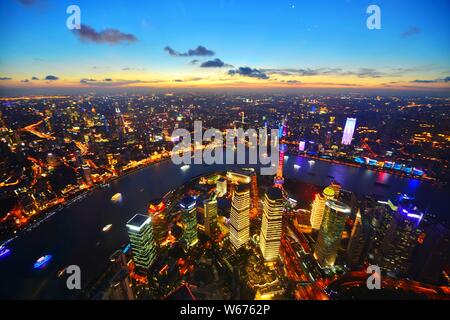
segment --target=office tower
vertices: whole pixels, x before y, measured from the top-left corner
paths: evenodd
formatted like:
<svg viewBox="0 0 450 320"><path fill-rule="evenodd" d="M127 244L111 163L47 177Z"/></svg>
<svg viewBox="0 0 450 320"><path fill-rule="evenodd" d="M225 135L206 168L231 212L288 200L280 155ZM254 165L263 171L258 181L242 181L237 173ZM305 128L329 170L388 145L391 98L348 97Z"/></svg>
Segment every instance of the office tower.
<svg viewBox="0 0 450 320"><path fill-rule="evenodd" d="M232 197L232 203L230 215L230 240L234 247L234 248L238 249L247 243L249 239L249 222L250 200L250 192L248 184L242 185L237 185Z"/></svg>
<svg viewBox="0 0 450 320"><path fill-rule="evenodd" d="M180 205L182 212L182 222L184 227L184 231L182 239L189 247L195 245L198 240L197 236L197 232L196 201L194 197L190 196L186 196L181 200Z"/></svg>
<svg viewBox="0 0 450 320"><path fill-rule="evenodd" d="M133 255L133 259L137 269L144 272L148 270L148 269L156 258L156 247L154 242L152 226L151 222L151 218L146 215L137 214L127 222L126 227L127 227Z"/></svg>
<svg viewBox="0 0 450 320"><path fill-rule="evenodd" d="M47 156L47 163L49 166L54 168L57 167L58 163L58 160L56 156L52 153L48 153Z"/></svg>
<svg viewBox="0 0 450 320"><path fill-rule="evenodd" d="M205 200L203 203L204 207L205 219L205 233L210 236L212 236L215 229L216 229L217 223L217 201L214 196L212 199Z"/></svg>
<svg viewBox="0 0 450 320"><path fill-rule="evenodd" d="M409 207L404 207L400 204L394 212L386 231L386 233L381 243L379 251L375 258L378 265L385 271L400 275L407 275L410 265L410 259L413 249L415 248L420 231L418 228L424 213Z"/></svg>
<svg viewBox="0 0 450 320"><path fill-rule="evenodd" d="M128 270L127 261L125 254L121 250L117 250L110 258L111 266L111 271L113 274L107 290L106 291L105 297L110 300L134 300L134 296Z"/></svg>
<svg viewBox="0 0 450 320"><path fill-rule="evenodd" d="M310 220L312 228L316 230L320 230L324 214L325 208L325 204L327 200L331 200L335 198L335 194L334 190L330 187L328 187L324 189L322 194L318 193L316 196L314 201L312 205L311 216Z"/></svg>
<svg viewBox="0 0 450 320"><path fill-rule="evenodd" d="M369 250L374 230L371 225L369 220L367 216L362 214L358 211L354 223L350 237L349 243L347 249L347 262L350 267L355 268L362 266L368 255Z"/></svg>
<svg viewBox="0 0 450 320"><path fill-rule="evenodd" d="M314 256L322 267L329 267L334 265L336 260L337 254L340 246L342 233L344 229L346 217L350 214L351 210L349 206L341 202L334 200L327 200L325 204L325 211L323 221L320 230L314 253Z"/></svg>
<svg viewBox="0 0 450 320"><path fill-rule="evenodd" d="M342 187L340 184L335 181L333 181L330 185L329 187L333 189L334 193L334 198L335 200L339 200Z"/></svg>
<svg viewBox="0 0 450 320"><path fill-rule="evenodd" d="M251 177L251 189L252 205L251 203L252 210L251 208L252 213L252 217L254 217L258 216L259 210L259 195L257 179L257 175L255 171L253 171L253 173Z"/></svg>
<svg viewBox="0 0 450 320"><path fill-rule="evenodd" d="M216 188L218 197L221 197L226 196L227 192L227 183L226 179L222 178L220 178L216 183Z"/></svg>
<svg viewBox="0 0 450 320"><path fill-rule="evenodd" d="M425 237L422 244L420 245L414 258L414 262L412 266L412 274L415 279L422 282L438 285L443 285L444 272L445 268L450 264L450 230L444 225L440 223L435 223L426 230Z"/></svg>
<svg viewBox="0 0 450 320"><path fill-rule="evenodd" d="M266 261L272 261L277 259L279 251L282 229L282 222L284 201L282 193L280 189L276 187L269 189L265 195L263 202L263 211L262 224L260 236L260 248L263 256Z"/></svg>
<svg viewBox="0 0 450 320"><path fill-rule="evenodd" d="M81 166L83 167L82 168L83 178L84 180L87 185L92 185L93 183L91 172L91 169L89 165L85 164Z"/></svg>
<svg viewBox="0 0 450 320"><path fill-rule="evenodd" d="M343 133L342 141L342 145L351 145L353 138L354 133L356 125L356 118L347 118L345 126Z"/></svg>
<svg viewBox="0 0 450 320"><path fill-rule="evenodd" d="M157 199L150 202L149 209L148 207L148 212L152 220L153 232L155 244L160 247L166 239L168 231L168 225L166 219L166 208L165 204L162 199Z"/></svg>

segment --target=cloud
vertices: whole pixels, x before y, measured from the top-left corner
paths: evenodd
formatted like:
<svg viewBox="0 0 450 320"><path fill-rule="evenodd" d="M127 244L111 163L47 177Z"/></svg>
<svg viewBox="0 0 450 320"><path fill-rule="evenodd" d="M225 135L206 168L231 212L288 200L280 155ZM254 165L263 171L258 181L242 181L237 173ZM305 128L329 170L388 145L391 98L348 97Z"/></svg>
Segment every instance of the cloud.
<svg viewBox="0 0 450 320"><path fill-rule="evenodd" d="M5 81L12 80L12 78L8 77L0 77L0 81Z"/></svg>
<svg viewBox="0 0 450 320"><path fill-rule="evenodd" d="M418 34L421 33L421 29L417 27L412 27L405 31L406 32L401 33L401 37L406 38L406 37L410 37Z"/></svg>
<svg viewBox="0 0 450 320"><path fill-rule="evenodd" d="M98 81L94 79L90 79L84 78L80 80L80 83L84 84L88 84Z"/></svg>
<svg viewBox="0 0 450 320"><path fill-rule="evenodd" d="M194 65L198 64L200 61L197 59L193 59L195 60L191 60L189 64Z"/></svg>
<svg viewBox="0 0 450 320"><path fill-rule="evenodd" d="M383 71L372 68L361 68L354 70L345 70L341 68L335 67L337 68L318 68L312 69L308 68L304 69L301 68L297 69L292 68L284 69L261 69L261 71L270 75L295 76L303 77L314 76L326 75L341 76L355 76L361 78L377 78L393 76L399 76L419 70L421 68L393 68L386 71Z"/></svg>
<svg viewBox="0 0 450 320"><path fill-rule="evenodd" d="M206 48L206 47L199 45L197 48L193 49L189 49L188 52L182 53L176 51L167 45L163 50L169 53L169 55L177 57L183 57L204 56L214 56L215 52Z"/></svg>
<svg viewBox="0 0 450 320"><path fill-rule="evenodd" d="M234 67L230 65L225 63L221 60L217 58L218 59L211 60L204 62L199 66L202 68L213 68L230 67Z"/></svg>
<svg viewBox="0 0 450 320"><path fill-rule="evenodd" d="M98 80L91 78L82 78L80 81L81 84L96 87L119 87L128 85L133 84L157 83L165 82L161 80L142 81L144 80L122 80L120 79L116 80L109 78L104 79L102 80Z"/></svg>
<svg viewBox="0 0 450 320"><path fill-rule="evenodd" d="M97 31L91 27L87 25L82 24L81 29L77 30L73 30L74 34L82 41L88 42L92 42L100 44L107 43L112 45L117 44L124 42L128 42L129 43L139 41L133 34L127 34L120 31L116 29L109 28L101 31Z"/></svg>
<svg viewBox="0 0 450 320"><path fill-rule="evenodd" d="M229 70L228 73L230 75L238 75L255 78L262 79L269 79L269 76L265 73L264 72L257 69L252 68L248 67L239 67L241 68Z"/></svg>
<svg viewBox="0 0 450 320"><path fill-rule="evenodd" d="M30 79L34 81L40 80L39 79L39 78L35 76L34 76Z"/></svg>
<svg viewBox="0 0 450 320"><path fill-rule="evenodd" d="M121 70L123 71L144 71L147 69L143 68L138 68L126 67Z"/></svg>
<svg viewBox="0 0 450 320"><path fill-rule="evenodd" d="M60 80L59 79L59 77L52 75L47 75L45 78L45 80L52 81Z"/></svg>
<svg viewBox="0 0 450 320"><path fill-rule="evenodd" d="M23 83L27 83L31 81L29 79L25 79L20 81Z"/></svg>
<svg viewBox="0 0 450 320"><path fill-rule="evenodd" d="M446 77L444 78L429 80L415 80L409 82L413 83L449 83L450 81L450 77Z"/></svg>

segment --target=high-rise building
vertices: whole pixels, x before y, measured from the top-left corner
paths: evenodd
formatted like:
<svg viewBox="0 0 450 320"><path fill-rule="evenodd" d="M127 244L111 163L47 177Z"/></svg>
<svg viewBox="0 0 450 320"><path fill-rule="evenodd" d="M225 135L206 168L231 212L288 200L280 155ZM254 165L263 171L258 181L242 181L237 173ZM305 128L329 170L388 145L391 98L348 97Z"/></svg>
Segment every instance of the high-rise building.
<svg viewBox="0 0 450 320"><path fill-rule="evenodd" d="M151 222L151 218L146 215L137 214L127 222L126 226L128 230L129 239L130 239L134 262L136 266L139 271L146 271L152 264L156 257L156 247L154 242L152 226Z"/></svg>
<svg viewBox="0 0 450 320"><path fill-rule="evenodd" d="M182 222L184 227L184 231L182 239L188 246L192 246L196 244L198 240L197 221L196 199L191 196L186 196L181 200L180 205L182 212Z"/></svg>
<svg viewBox="0 0 450 320"><path fill-rule="evenodd" d="M218 197L221 197L226 196L227 192L227 183L226 179L222 178L220 178L216 183L216 188Z"/></svg>
<svg viewBox="0 0 450 320"><path fill-rule="evenodd" d="M410 259L412 252L416 245L418 237L420 233L419 225L423 216L423 213L408 207L404 207L400 205L394 212L386 231L386 233L381 243L379 251L375 258L378 265L385 271L401 275L407 275L410 267Z"/></svg>
<svg viewBox="0 0 450 320"><path fill-rule="evenodd" d="M88 185L92 185L93 183L91 172L91 169L89 165L85 164L81 166L83 175L84 182Z"/></svg>
<svg viewBox="0 0 450 320"><path fill-rule="evenodd" d="M109 300L135 300L134 296L128 270L127 264L127 260L125 254L121 250L117 250L110 258L111 266L111 271L114 275L109 283L109 286L105 293L105 297Z"/></svg>
<svg viewBox="0 0 450 320"><path fill-rule="evenodd" d="M210 236L212 235L217 225L217 201L214 197L213 199L209 199L204 201L203 203L204 207L205 219L205 233Z"/></svg>
<svg viewBox="0 0 450 320"><path fill-rule="evenodd" d="M314 256L322 267L329 267L334 265L336 260L337 254L340 246L342 233L344 230L346 217L350 214L351 208L347 205L341 202L334 200L327 200L325 204L325 211L323 221L320 230L314 253Z"/></svg>
<svg viewBox="0 0 450 320"><path fill-rule="evenodd" d="M160 247L167 237L168 229L168 225L166 219L166 208L165 204L162 199L157 199L150 202L149 209L148 207L148 212L152 220L153 231L155 244Z"/></svg>
<svg viewBox="0 0 450 320"><path fill-rule="evenodd" d="M259 195L257 179L257 175L255 171L253 171L251 178L251 193L252 203L251 205L252 217L257 217L259 213Z"/></svg>
<svg viewBox="0 0 450 320"><path fill-rule="evenodd" d="M372 227L366 215L362 215L358 210L358 212L355 219L350 237L349 243L347 249L347 262L350 267L358 267L362 265L368 255L372 237L374 229Z"/></svg>
<svg viewBox="0 0 450 320"><path fill-rule="evenodd" d="M233 193L231 209L230 216L230 240L234 247L238 249L247 243L250 237L249 232L249 226L250 222L249 218L250 204L250 191L248 183L243 185L238 185Z"/></svg>
<svg viewBox="0 0 450 320"><path fill-rule="evenodd" d="M353 138L354 133L356 125L356 118L347 118L345 126L343 133L342 141L342 145L351 145Z"/></svg>
<svg viewBox="0 0 450 320"><path fill-rule="evenodd" d="M334 181L330 184L329 188L330 187L334 192L334 199L339 200L342 187L338 182Z"/></svg>
<svg viewBox="0 0 450 320"><path fill-rule="evenodd" d="M310 219L312 228L316 230L320 230L325 210L325 204L327 200L331 200L335 198L335 193L333 189L329 187L328 187L324 189L322 194L318 193L316 196L314 201L312 205L311 215Z"/></svg>
<svg viewBox="0 0 450 320"><path fill-rule="evenodd" d="M282 224L284 201L282 191L278 188L270 188L265 195L263 202L263 213L260 237L260 248L263 256L266 261L272 261L277 259L281 240Z"/></svg>

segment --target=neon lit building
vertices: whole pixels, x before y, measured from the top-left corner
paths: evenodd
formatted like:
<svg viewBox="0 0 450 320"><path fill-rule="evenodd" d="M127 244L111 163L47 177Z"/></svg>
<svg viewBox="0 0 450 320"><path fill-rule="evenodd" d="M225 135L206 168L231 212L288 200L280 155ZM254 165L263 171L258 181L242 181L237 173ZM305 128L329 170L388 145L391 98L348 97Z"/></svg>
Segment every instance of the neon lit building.
<svg viewBox="0 0 450 320"><path fill-rule="evenodd" d="M263 256L266 261L272 261L277 259L281 240L283 208L284 202L282 192L279 188L270 188L265 195L263 202L263 211L262 224L260 236L260 248Z"/></svg>
<svg viewBox="0 0 450 320"><path fill-rule="evenodd" d="M351 145L353 138L354 133L356 125L356 118L347 118L345 126L343 133L342 141L342 145Z"/></svg>
<svg viewBox="0 0 450 320"><path fill-rule="evenodd" d="M184 232L182 238L182 240L186 242L189 246L195 245L198 240L197 235L197 220L196 213L196 199L191 196L186 196L181 200L180 205L182 212L182 221L184 228Z"/></svg>
<svg viewBox="0 0 450 320"><path fill-rule="evenodd" d="M299 151L301 152L305 151L306 142L304 141L300 141L299 144Z"/></svg>
<svg viewBox="0 0 450 320"><path fill-rule="evenodd" d="M284 158L287 148L287 147L284 143L284 138L287 134L286 120L284 119L279 129L279 137L280 141L279 152L279 161L276 175L274 179L274 186L279 188L283 188L284 180L283 174L284 164Z"/></svg>
<svg viewBox="0 0 450 320"><path fill-rule="evenodd" d="M334 266L340 245L342 233L344 230L346 217L351 213L351 208L347 205L341 202L334 200L327 200L325 204L325 211L323 221L320 230L314 253L314 257L322 267L329 267Z"/></svg>
<svg viewBox="0 0 450 320"><path fill-rule="evenodd" d="M243 185L238 185L235 190L232 197L232 203L230 215L230 240L233 245L235 249L238 249L247 243L250 237L249 234L249 229L250 221L249 217L250 207L250 190L248 184Z"/></svg>
<svg viewBox="0 0 450 320"><path fill-rule="evenodd" d="M167 236L168 230L168 226L166 220L166 207L162 199L158 199L151 202L148 209L148 212L152 220L154 239L157 246L160 247L165 240Z"/></svg>
<svg viewBox="0 0 450 320"><path fill-rule="evenodd" d="M146 215L137 214L127 222L126 226L128 230L128 234L130 241L133 255L133 259L136 267L142 271L146 271L152 264L156 257L156 247L154 242L152 226L151 222L151 218Z"/></svg>
<svg viewBox="0 0 450 320"><path fill-rule="evenodd" d="M412 252L415 247L421 231L419 227L424 214L408 200L401 200L396 204L388 202L391 208L391 212L392 216L386 229L384 238L382 239L378 253L375 257L377 264L384 270L400 275L407 275L410 267L410 260Z"/></svg>
<svg viewBox="0 0 450 320"><path fill-rule="evenodd" d="M325 210L325 204L327 200L331 200L335 198L335 191L330 187L328 187L324 189L322 194L317 193L314 201L312 205L310 220L312 228L316 230L320 230Z"/></svg>

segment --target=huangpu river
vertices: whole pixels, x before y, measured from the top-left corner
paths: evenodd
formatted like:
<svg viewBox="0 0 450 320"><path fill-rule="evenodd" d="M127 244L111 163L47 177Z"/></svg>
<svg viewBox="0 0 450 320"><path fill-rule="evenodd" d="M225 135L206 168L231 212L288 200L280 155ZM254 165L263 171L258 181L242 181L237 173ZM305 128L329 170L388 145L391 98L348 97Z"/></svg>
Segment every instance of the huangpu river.
<svg viewBox="0 0 450 320"><path fill-rule="evenodd" d="M78 265L81 269L81 281L82 287L97 278L105 269L108 264L110 255L128 242L125 224L134 214L146 212L149 201L162 196L169 191L200 175L243 167L235 165L191 165L189 169L183 171L169 160L139 170L124 176L112 182L109 188L96 189L83 200L63 209L37 227L24 233L6 246L12 251L9 255L0 259L0 299L74 299L78 292L66 289L66 276L58 277L58 271L70 265ZM365 169L318 161L312 162L305 158L290 156L285 162L284 176L325 187L333 177L346 189L361 194L376 194L387 198L395 196L399 192L415 195L418 206L447 220L450 216L449 200L450 194L448 188L439 188L429 183ZM32 267L38 258L48 254L52 255L52 259L45 269L37 270ZM114 203L110 200L113 195L120 192L123 197L122 203ZM113 224L109 232L102 232L103 227L109 224ZM388 188L374 182L389 184Z"/></svg>

